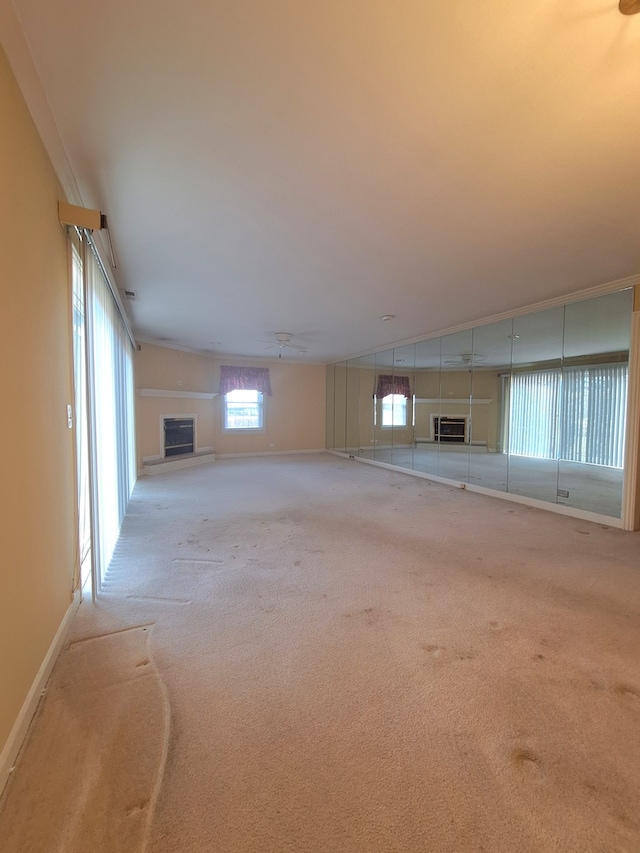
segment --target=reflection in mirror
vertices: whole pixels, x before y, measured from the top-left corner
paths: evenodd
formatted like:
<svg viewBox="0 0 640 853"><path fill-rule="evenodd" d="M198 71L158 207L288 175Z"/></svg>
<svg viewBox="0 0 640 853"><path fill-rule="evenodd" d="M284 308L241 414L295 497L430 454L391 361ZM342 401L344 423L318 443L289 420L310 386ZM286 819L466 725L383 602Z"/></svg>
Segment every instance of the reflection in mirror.
<svg viewBox="0 0 640 853"><path fill-rule="evenodd" d="M415 349L413 344L394 348L393 356L394 360L393 381L392 386L387 387L387 396L382 401L381 411L383 420L391 424L392 446L392 464L405 468L411 469L413 465L414 431L414 410L413 401L415 381L414 372Z"/></svg>
<svg viewBox="0 0 640 853"><path fill-rule="evenodd" d="M385 392L386 381L384 377L393 376L394 360L393 350L375 353L375 380L373 388L374 402L374 458L378 461L392 464L392 442L393 434L391 426L383 422L382 401L380 394Z"/></svg>
<svg viewBox="0 0 640 853"><path fill-rule="evenodd" d="M560 425L558 439L559 472L558 503L620 518L622 507L623 474L632 291L628 289L593 299L565 306L565 320Z"/></svg>
<svg viewBox="0 0 640 853"><path fill-rule="evenodd" d="M504 391L506 436L505 440L509 455L508 492L554 503L557 497L558 479L558 464L555 449L559 412L564 316L564 307L555 308L514 318L513 329L512 372Z"/></svg>
<svg viewBox="0 0 640 853"><path fill-rule="evenodd" d="M470 424L471 370L475 354L473 348L473 334L471 329L442 337L441 356L441 410L439 416L433 418L432 425L434 440L439 444L438 469L439 476L467 483L469 478Z"/></svg>
<svg viewBox="0 0 640 853"><path fill-rule="evenodd" d="M348 440L350 453L368 458L373 458L374 427L373 418L374 413L373 400L373 394L375 383L375 356L371 355L350 360L348 364L348 411L347 415L348 421L347 429L351 436Z"/></svg>
<svg viewBox="0 0 640 853"><path fill-rule="evenodd" d="M415 382L414 386L415 404L414 448L413 470L438 475L438 446L433 433L434 419L440 416L440 379L441 337L415 343Z"/></svg>
<svg viewBox="0 0 640 853"><path fill-rule="evenodd" d="M334 400L334 378L335 370L334 365L328 365L326 373L326 445L328 449L335 449L334 431L335 427Z"/></svg>
<svg viewBox="0 0 640 853"><path fill-rule="evenodd" d="M504 406L503 395L504 377L509 375L511 368L513 321L509 319L473 329L472 397L471 410L471 441L469 467L469 482L483 487L507 492L508 456L503 447L503 425Z"/></svg>
<svg viewBox="0 0 640 853"><path fill-rule="evenodd" d="M339 362L334 367L334 436L335 450L342 452L346 452L346 402L347 380L347 367L346 362Z"/></svg>
<svg viewBox="0 0 640 853"><path fill-rule="evenodd" d="M620 518L621 513L632 289L533 313L335 364L327 369L327 447L455 481Z"/></svg>
<svg viewBox="0 0 640 853"><path fill-rule="evenodd" d="M347 362L346 375L346 453L353 455L359 455L359 446L360 414L359 410L360 402L360 369L358 363L358 359L352 359Z"/></svg>

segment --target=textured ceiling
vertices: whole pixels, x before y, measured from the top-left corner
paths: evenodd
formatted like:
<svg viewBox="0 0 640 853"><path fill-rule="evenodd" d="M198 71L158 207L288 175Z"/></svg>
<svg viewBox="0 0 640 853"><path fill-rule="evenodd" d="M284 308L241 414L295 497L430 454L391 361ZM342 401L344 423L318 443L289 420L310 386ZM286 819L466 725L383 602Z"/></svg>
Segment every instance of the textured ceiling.
<svg viewBox="0 0 640 853"><path fill-rule="evenodd" d="M332 360L633 275L640 271L640 16L622 17L614 0L520 4L498 0L446 4L404 0L268 0L181 0L15 0L14 5L62 146L44 138L60 171L67 160L77 189L75 201L107 213L119 268L114 273L119 288L136 291L136 301L125 303L138 337L193 349L255 356L274 354L264 347L277 331L292 332L293 342L308 349L298 360ZM22 84L16 35L5 30L5 47Z"/></svg>

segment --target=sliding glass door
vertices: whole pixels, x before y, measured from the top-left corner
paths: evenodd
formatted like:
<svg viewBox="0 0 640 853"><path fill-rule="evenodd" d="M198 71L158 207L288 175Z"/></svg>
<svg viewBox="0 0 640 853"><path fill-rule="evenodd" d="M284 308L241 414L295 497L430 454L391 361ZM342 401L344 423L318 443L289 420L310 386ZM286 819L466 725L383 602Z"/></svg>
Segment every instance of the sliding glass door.
<svg viewBox="0 0 640 853"><path fill-rule="evenodd" d="M79 248L72 240L72 260L75 388L80 555L82 587L87 590L91 578L93 594L100 591L104 583L136 476L134 416L133 343L121 311L89 235L84 234Z"/></svg>

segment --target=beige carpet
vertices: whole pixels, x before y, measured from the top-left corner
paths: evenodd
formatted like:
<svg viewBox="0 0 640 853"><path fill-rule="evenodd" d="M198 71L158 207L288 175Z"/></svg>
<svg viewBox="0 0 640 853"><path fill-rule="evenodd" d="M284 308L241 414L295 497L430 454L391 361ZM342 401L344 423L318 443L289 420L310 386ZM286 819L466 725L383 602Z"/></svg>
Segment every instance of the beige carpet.
<svg viewBox="0 0 640 853"><path fill-rule="evenodd" d="M139 853L334 851L523 851L640 851L640 535L566 518L327 455L225 461L143 480L137 485L103 597L97 607L82 605L21 759L5 794L0 820L1 851Z"/></svg>

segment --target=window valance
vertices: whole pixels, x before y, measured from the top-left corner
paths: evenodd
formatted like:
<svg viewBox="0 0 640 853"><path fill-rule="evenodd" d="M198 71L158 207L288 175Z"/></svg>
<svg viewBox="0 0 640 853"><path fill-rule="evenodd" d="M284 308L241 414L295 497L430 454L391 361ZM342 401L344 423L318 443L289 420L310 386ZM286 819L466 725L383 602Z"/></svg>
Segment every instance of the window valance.
<svg viewBox="0 0 640 853"><path fill-rule="evenodd" d="M220 369L220 395L224 395L230 391L239 390L256 390L268 396L272 396L270 381L269 368L263 368L228 366L223 365Z"/></svg>
<svg viewBox="0 0 640 853"><path fill-rule="evenodd" d="M377 379L375 395L379 400L391 394L395 394L410 398L412 397L410 386L410 381L408 376L401 376L380 374Z"/></svg>

